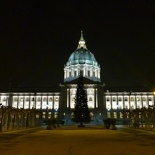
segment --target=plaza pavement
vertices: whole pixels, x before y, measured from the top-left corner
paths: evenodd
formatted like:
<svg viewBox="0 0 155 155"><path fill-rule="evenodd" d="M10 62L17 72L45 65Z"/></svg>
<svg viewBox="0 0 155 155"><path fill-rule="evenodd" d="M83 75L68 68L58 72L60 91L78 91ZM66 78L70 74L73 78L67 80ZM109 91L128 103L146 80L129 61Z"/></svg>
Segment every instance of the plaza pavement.
<svg viewBox="0 0 155 155"><path fill-rule="evenodd" d="M0 155L155 155L155 133L153 132L139 130L121 127L118 127L118 130L113 130L105 129L101 126L87 126L84 128L79 128L76 126L65 126L51 130L47 130L44 128L40 128L32 129L21 131L4 133L0 133Z"/></svg>

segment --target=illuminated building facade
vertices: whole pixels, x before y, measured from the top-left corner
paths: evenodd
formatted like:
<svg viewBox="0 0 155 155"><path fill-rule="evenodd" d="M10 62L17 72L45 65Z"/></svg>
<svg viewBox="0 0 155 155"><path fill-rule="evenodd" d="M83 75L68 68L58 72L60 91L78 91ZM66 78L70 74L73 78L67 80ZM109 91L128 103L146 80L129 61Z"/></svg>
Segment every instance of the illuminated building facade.
<svg viewBox="0 0 155 155"><path fill-rule="evenodd" d="M104 88L104 84L101 81L100 77L100 73L101 69L93 54L87 49L85 41L83 37L83 33L81 31L81 36L78 45L77 49L71 54L67 62L64 67L64 81L60 84L61 92L40 92L36 93L28 92L18 92L4 93L0 93L0 103L5 106L9 106L17 108L31 109L34 108L43 111L43 118L59 118L64 120L65 124L73 124L71 118L74 106L74 100L76 92L76 88L77 80L80 74L82 74L84 78L84 85L87 93L88 105L90 109L91 114L92 118L92 124L102 124L104 118L108 117L113 118L122 119L121 109L133 109L152 106L155 102L155 97L153 92L128 92L120 91L110 92Z"/></svg>

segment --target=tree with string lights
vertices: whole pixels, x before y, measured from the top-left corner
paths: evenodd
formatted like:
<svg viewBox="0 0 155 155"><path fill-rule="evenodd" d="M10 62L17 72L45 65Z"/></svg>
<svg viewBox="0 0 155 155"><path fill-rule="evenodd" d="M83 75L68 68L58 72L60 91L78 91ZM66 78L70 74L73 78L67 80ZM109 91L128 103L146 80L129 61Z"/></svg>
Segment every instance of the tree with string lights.
<svg viewBox="0 0 155 155"><path fill-rule="evenodd" d="M77 88L75 99L75 107L73 112L72 121L77 122L75 123L79 123L81 124L77 126L81 127L84 127L83 123L89 123L91 120L90 113L87 103L87 94L84 88L83 76L81 74L78 79Z"/></svg>

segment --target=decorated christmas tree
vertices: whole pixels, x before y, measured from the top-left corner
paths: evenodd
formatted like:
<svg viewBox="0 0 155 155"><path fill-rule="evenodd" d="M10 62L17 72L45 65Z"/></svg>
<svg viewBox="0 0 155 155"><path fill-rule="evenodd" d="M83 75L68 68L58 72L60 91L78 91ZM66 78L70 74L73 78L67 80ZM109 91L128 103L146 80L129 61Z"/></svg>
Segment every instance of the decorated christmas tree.
<svg viewBox="0 0 155 155"><path fill-rule="evenodd" d="M77 123L80 123L79 127L80 125L80 127L84 127L83 123L90 122L91 120L89 109L87 103L87 94L84 88L83 76L80 75L78 81L77 85L77 89L75 99L75 108L73 112L72 120Z"/></svg>

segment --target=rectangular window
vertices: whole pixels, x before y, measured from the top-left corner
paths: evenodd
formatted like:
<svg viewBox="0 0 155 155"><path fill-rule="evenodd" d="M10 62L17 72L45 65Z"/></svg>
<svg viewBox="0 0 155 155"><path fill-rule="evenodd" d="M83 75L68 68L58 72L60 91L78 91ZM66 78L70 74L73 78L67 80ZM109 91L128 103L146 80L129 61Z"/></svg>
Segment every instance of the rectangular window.
<svg viewBox="0 0 155 155"><path fill-rule="evenodd" d="M76 71L74 71L74 76L76 76Z"/></svg>
<svg viewBox="0 0 155 155"><path fill-rule="evenodd" d="M38 102L42 100L41 99L39 96L37 99Z"/></svg>
<svg viewBox="0 0 155 155"><path fill-rule="evenodd" d="M58 112L55 112L54 114L54 118L57 118L58 116Z"/></svg>
<svg viewBox="0 0 155 155"><path fill-rule="evenodd" d="M51 96L49 99L49 102L52 102L53 100L53 98Z"/></svg>
<svg viewBox="0 0 155 155"><path fill-rule="evenodd" d="M134 98L132 97L131 96L130 101L134 101Z"/></svg>
<svg viewBox="0 0 155 155"><path fill-rule="evenodd" d="M17 102L18 100L18 98L16 96L14 99L14 102Z"/></svg>
<svg viewBox="0 0 155 155"><path fill-rule="evenodd" d="M142 100L145 101L146 101L146 97L143 97Z"/></svg>
<svg viewBox="0 0 155 155"><path fill-rule="evenodd" d="M105 100L110 101L109 97Z"/></svg>
<svg viewBox="0 0 155 155"><path fill-rule="evenodd" d="M120 118L123 118L123 115L120 111Z"/></svg>
<svg viewBox="0 0 155 155"><path fill-rule="evenodd" d="M57 96L55 99L55 100L57 103L59 99L58 98Z"/></svg>
<svg viewBox="0 0 155 155"><path fill-rule="evenodd" d="M147 99L150 101L152 101L152 98L150 97Z"/></svg>
<svg viewBox="0 0 155 155"><path fill-rule="evenodd" d="M115 119L116 117L117 119L117 113L115 112L113 114Z"/></svg>
<svg viewBox="0 0 155 155"><path fill-rule="evenodd" d="M47 98L45 96L43 99L43 102L46 102L47 100Z"/></svg>
<svg viewBox="0 0 155 155"><path fill-rule="evenodd" d="M51 112L48 112L48 118L51 118Z"/></svg>
<svg viewBox="0 0 155 155"><path fill-rule="evenodd" d="M89 97L89 101L93 101L91 97Z"/></svg>
<svg viewBox="0 0 155 155"><path fill-rule="evenodd" d="M88 76L90 76L90 70L88 70Z"/></svg>
<svg viewBox="0 0 155 155"><path fill-rule="evenodd" d="M43 116L41 117L45 118L46 114L47 113L43 112Z"/></svg>
<svg viewBox="0 0 155 155"><path fill-rule="evenodd" d="M128 98L126 97L125 96L124 101L128 101Z"/></svg>
<svg viewBox="0 0 155 155"><path fill-rule="evenodd" d="M109 112L107 112L107 118L111 118L111 113Z"/></svg>

